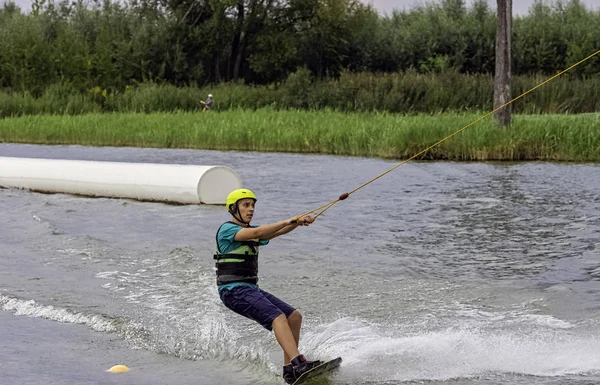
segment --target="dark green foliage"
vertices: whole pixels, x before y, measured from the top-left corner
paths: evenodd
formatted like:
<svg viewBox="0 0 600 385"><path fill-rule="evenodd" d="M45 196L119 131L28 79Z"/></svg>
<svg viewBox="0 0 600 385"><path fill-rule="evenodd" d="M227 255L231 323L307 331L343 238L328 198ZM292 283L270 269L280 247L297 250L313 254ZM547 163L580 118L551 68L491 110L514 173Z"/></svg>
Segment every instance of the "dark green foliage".
<svg viewBox="0 0 600 385"><path fill-rule="evenodd" d="M214 110L220 111L236 108L311 109L330 109L347 112L356 111L384 111L404 114L479 111L490 111L492 107L492 76L482 74L461 74L454 70L445 70L438 74L422 74L415 71L392 74L355 73L343 72L339 79L330 79L315 82L310 71L304 68L292 74L282 83L265 86L224 83L203 88L191 87L177 87L167 84L143 83L137 86L129 86L123 91L108 91L97 86L82 93L67 85L51 85L37 98L28 92L0 93L0 117L34 114L79 114L91 112L112 112L195 111L203 109L201 103L209 92L216 96ZM560 77L529 94L514 103L513 108L516 113L534 114L541 113L580 113L600 111L600 76L587 77L581 79ZM543 75L529 76L513 77L513 95L521 94L545 80Z"/></svg>
<svg viewBox="0 0 600 385"><path fill-rule="evenodd" d="M233 107L318 108L329 107L341 110L380 110L409 113L454 110L488 110L491 106L491 77L494 67L495 12L484 0L477 0L468 7L465 0L444 0L388 15L379 15L370 7L357 0L131 0L123 2L97 1L92 3L36 0L28 13L9 2L0 10L0 116L42 112L74 114L91 111L143 111L183 109L197 109L209 89L215 96L218 110ZM535 3L528 15L515 18L513 44L513 97L600 48L600 12L587 10L578 0ZM517 112L586 112L598 110L600 57L595 57L572 71L563 79L540 90L515 106Z"/></svg>

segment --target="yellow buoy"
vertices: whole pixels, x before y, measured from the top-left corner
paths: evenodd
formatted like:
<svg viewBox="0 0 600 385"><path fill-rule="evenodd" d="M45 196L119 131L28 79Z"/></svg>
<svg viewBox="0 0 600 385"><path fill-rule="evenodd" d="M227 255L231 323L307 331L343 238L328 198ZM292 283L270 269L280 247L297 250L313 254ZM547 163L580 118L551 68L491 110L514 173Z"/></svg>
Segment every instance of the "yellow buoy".
<svg viewBox="0 0 600 385"><path fill-rule="evenodd" d="M116 365L107 370L108 372L117 373L125 372L129 371L129 368L127 366L123 365Z"/></svg>

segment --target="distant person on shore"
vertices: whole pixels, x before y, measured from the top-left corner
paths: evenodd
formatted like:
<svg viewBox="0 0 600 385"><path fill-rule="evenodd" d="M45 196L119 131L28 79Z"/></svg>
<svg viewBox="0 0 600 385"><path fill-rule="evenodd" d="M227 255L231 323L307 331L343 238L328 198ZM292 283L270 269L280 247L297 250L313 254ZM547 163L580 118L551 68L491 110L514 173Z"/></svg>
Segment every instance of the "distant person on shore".
<svg viewBox="0 0 600 385"><path fill-rule="evenodd" d="M204 107L203 111L207 111L212 109L213 105L213 96L212 94L208 94L208 99L207 97L206 101L201 101L201 102L204 106Z"/></svg>

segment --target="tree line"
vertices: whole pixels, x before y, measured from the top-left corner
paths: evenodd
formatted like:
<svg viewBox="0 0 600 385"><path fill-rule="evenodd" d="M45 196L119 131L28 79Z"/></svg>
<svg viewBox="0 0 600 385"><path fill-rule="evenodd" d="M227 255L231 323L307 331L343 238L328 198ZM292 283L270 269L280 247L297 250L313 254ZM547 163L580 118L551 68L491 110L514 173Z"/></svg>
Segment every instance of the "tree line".
<svg viewBox="0 0 600 385"><path fill-rule="evenodd" d="M31 10L21 10L13 3L5 3L0 10L0 86L3 90L41 95L48 87L59 84L85 92L95 87L114 93L145 82L195 87L224 82L264 85L281 83L300 70L309 72L312 79L337 79L347 73L388 73L437 74L450 70L469 75L492 74L494 69L495 9L490 8L485 0L477 0L469 8L463 0L444 0L384 15L358 0L140 0L83 2L34 0ZM513 17L513 75L553 74L600 48L600 12L589 10L578 0L552 2L535 2L526 15ZM594 58L575 69L571 75L580 79L600 74L600 58Z"/></svg>

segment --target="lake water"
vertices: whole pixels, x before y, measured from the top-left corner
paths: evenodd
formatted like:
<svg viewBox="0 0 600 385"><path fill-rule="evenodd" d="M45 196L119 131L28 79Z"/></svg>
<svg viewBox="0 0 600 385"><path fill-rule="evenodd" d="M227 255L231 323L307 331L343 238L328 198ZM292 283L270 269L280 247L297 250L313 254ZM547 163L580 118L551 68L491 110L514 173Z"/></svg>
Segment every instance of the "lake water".
<svg viewBox="0 0 600 385"><path fill-rule="evenodd" d="M311 226L300 228L261 249L260 265L261 287L289 302L305 315L300 350L312 358L343 357L344 363L329 384L596 384L600 382L600 167L596 165L537 163L412 163L401 167L333 206ZM223 206L184 206L0 189L0 363L0 376L15 384L281 384L281 352L271 333L226 309L218 299L212 267L216 229L229 218ZM99 148L0 144L0 156L212 165L226 165L235 169L259 198L253 224L262 224L289 218L325 204L393 166L395 162L376 159L308 155L127 148ZM114 364L127 364L132 370L121 375L104 372Z"/></svg>

